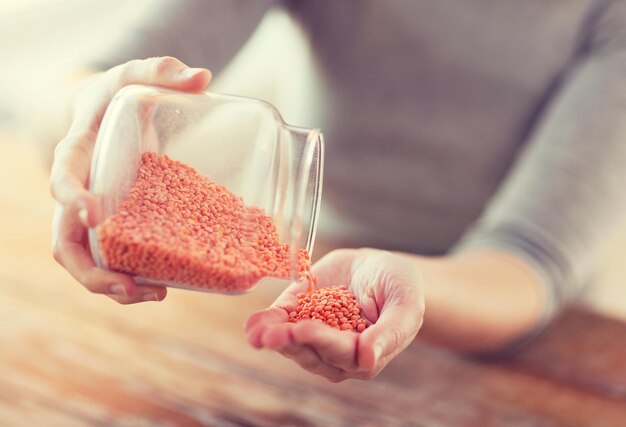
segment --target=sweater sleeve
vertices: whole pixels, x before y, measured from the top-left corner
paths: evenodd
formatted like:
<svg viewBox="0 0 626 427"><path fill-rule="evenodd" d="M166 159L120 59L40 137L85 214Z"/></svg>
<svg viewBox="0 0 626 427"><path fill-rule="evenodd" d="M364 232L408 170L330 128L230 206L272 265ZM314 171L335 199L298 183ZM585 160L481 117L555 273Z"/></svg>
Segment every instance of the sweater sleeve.
<svg viewBox="0 0 626 427"><path fill-rule="evenodd" d="M214 73L219 72L237 52L249 38L267 11L277 1L271 0L250 1L246 0L154 0L145 15L130 26L111 36L110 46L102 52L91 56L90 65L98 69L106 69L133 59L140 59L158 56L174 56L190 66L210 68Z"/></svg>
<svg viewBox="0 0 626 427"><path fill-rule="evenodd" d="M453 250L459 252L487 246L508 250L526 259L544 278L552 304L546 318L577 294L592 277L599 258L611 235L626 217L626 4L617 2L606 2L607 7L600 12L586 33L581 47L562 77L557 89L539 115L525 145L510 173L478 221Z"/></svg>

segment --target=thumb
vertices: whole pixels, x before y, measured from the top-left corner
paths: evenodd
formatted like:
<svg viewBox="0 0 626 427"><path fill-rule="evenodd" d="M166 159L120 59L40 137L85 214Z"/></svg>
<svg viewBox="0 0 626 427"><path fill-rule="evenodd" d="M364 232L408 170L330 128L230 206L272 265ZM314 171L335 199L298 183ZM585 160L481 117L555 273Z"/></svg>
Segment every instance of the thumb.
<svg viewBox="0 0 626 427"><path fill-rule="evenodd" d="M105 72L94 75L91 84L79 93L74 100L72 124L69 133L79 134L90 132L94 134L94 139L105 111L109 103L118 92L125 86L136 84L150 85L190 92L196 92L205 89L213 77L208 69L200 68L190 68L178 59L171 57L154 57L143 60L133 60L114 67Z"/></svg>
<svg viewBox="0 0 626 427"><path fill-rule="evenodd" d="M362 332L359 338L358 353L358 366L364 370L370 370L379 365L383 366L390 360L402 351L412 342L421 326L423 321L424 309L423 303L416 306L407 302L401 303L392 303L384 306L376 323Z"/></svg>
<svg viewBox="0 0 626 427"><path fill-rule="evenodd" d="M198 91L204 89L209 83L211 79L211 73L208 69L200 68L190 68L178 59L165 56L167 57L156 57L143 60L133 60L112 68L105 73L107 79L110 83L109 89L112 95L124 86L132 84L145 84L165 87L182 90L193 91Z"/></svg>

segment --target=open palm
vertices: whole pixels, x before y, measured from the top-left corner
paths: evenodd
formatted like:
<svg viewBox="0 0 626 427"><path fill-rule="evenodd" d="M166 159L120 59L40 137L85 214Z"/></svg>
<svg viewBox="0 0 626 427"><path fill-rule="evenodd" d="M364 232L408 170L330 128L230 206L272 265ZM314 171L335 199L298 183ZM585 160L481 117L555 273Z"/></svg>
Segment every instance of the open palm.
<svg viewBox="0 0 626 427"><path fill-rule="evenodd" d="M362 314L372 325L361 333L341 331L312 320L306 320L295 323L288 323L288 313L296 309L298 303L297 294L306 291L306 283L295 283L288 287L269 308L253 314L245 325L248 339L254 347L274 350L295 361L306 370L321 375L336 383L349 378L372 379L396 356L410 344L421 326L424 312L424 294L419 272L413 262L409 258L389 252L371 249L342 249L330 253L313 266L313 272L318 279L316 288L345 286L355 295L362 308Z"/></svg>

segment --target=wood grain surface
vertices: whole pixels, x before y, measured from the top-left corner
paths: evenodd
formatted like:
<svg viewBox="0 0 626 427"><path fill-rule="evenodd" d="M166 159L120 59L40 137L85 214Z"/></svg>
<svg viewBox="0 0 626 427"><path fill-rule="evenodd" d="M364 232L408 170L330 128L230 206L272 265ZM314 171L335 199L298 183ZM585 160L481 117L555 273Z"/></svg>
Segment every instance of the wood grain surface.
<svg viewBox="0 0 626 427"><path fill-rule="evenodd" d="M250 313L268 305L281 289L272 284L244 296L232 297L172 290L165 302L123 306L83 290L51 259L49 232L53 203L48 195L45 172L33 159L32 154L6 137L0 139L0 219L0 426L438 426L626 426L626 324L578 307L567 311L538 340L511 359L497 362L479 362L417 342L390 364L376 380L368 382L349 381L334 385L307 373L278 355L248 347L241 327Z"/></svg>

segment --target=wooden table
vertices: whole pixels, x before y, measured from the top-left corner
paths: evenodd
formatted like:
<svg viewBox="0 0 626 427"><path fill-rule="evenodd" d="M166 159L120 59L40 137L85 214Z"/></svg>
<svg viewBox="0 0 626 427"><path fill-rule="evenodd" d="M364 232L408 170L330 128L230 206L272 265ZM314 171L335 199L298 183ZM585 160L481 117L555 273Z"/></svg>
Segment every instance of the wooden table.
<svg viewBox="0 0 626 427"><path fill-rule="evenodd" d="M240 298L172 290L165 302L123 306L85 292L50 258L49 229L52 206L43 169L37 167L29 152L0 139L0 203L1 213L0 230L0 426L273 426L626 426L626 324L580 308L567 311L544 336L512 359L492 364L468 360L446 351L416 343L403 353L374 381L333 384L309 374L276 354L249 348L241 328L249 313L268 305L280 289L269 287Z"/></svg>

